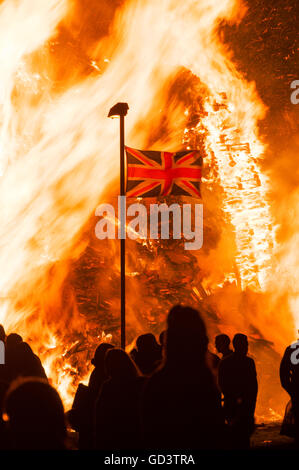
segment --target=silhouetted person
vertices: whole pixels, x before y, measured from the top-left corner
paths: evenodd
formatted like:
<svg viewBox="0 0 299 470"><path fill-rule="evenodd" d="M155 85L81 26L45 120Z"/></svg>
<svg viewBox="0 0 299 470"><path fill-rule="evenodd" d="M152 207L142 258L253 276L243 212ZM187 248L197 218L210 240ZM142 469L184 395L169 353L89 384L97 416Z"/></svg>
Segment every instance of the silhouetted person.
<svg viewBox="0 0 299 470"><path fill-rule="evenodd" d="M5 331L3 325L0 325L0 342L1 340L0 349L0 381L5 382L6 382L7 378L7 368L5 362L5 346L6 336Z"/></svg>
<svg viewBox="0 0 299 470"><path fill-rule="evenodd" d="M206 353L206 361L207 365L210 369L215 379L216 384L217 383L218 377L218 369L220 361L220 359L217 355L213 353L208 349Z"/></svg>
<svg viewBox="0 0 299 470"><path fill-rule="evenodd" d="M159 343L162 349L165 347L166 341L166 330L162 330L160 334L159 335Z"/></svg>
<svg viewBox="0 0 299 470"><path fill-rule="evenodd" d="M0 341L3 341L5 344L6 339L6 335L5 330L2 324L0 324Z"/></svg>
<svg viewBox="0 0 299 470"><path fill-rule="evenodd" d="M256 373L255 363L253 359L247 356L248 348L248 343L247 336L242 334L236 334L233 339L234 353L221 360L219 367L219 384L224 396L224 407L226 419L232 430L234 442L234 446L238 448L248 448L250 445L250 436L254 429L254 416L258 387Z"/></svg>
<svg viewBox="0 0 299 470"><path fill-rule="evenodd" d="M162 330L160 334L159 335L159 344L163 347L164 347L166 340L166 330Z"/></svg>
<svg viewBox="0 0 299 470"><path fill-rule="evenodd" d="M165 352L166 344L166 330L163 330L159 335L159 341L160 351L160 355L161 357L160 362L164 360L164 358L163 360Z"/></svg>
<svg viewBox="0 0 299 470"><path fill-rule="evenodd" d="M228 356L234 352L232 351L234 350L230 349L230 341L231 343L229 336L225 334L220 334L215 337L215 346L217 350L221 355L222 353L222 358L224 358Z"/></svg>
<svg viewBox="0 0 299 470"><path fill-rule="evenodd" d="M87 450L93 448L93 439L95 403L102 385L107 378L105 367L105 358L106 352L115 347L108 343L101 343L97 348L91 362L95 367L90 376L88 386L81 384L79 384L74 400L72 408L67 414L68 419L73 429L79 432L79 440L78 445L80 450Z"/></svg>
<svg viewBox="0 0 299 470"><path fill-rule="evenodd" d="M292 405L292 412L294 417L295 423L295 438L297 446L299 445L299 348L299 342L296 342L291 345L287 347L284 353L280 366L280 379L282 387L285 389L290 396Z"/></svg>
<svg viewBox="0 0 299 470"><path fill-rule="evenodd" d="M105 356L105 363L108 379L103 385L96 403L95 424L95 447L98 449L130 449L139 447L140 435L140 397L144 379L138 376L137 368L127 353L120 349L110 349Z"/></svg>
<svg viewBox="0 0 299 470"><path fill-rule="evenodd" d="M64 418L64 411L62 402L56 390L48 384L46 380L35 378L24 378L13 382L9 390L5 402L5 411L9 418L8 425L8 430L11 442L11 449L57 450L65 448L66 428Z"/></svg>
<svg viewBox="0 0 299 470"><path fill-rule="evenodd" d="M46 373L38 356L34 354L31 348L28 343L22 341L16 345L15 352L17 361L16 368L16 377L13 378L22 377L36 377L40 378L47 379Z"/></svg>
<svg viewBox="0 0 299 470"><path fill-rule="evenodd" d="M22 337L15 333L11 333L6 337L5 354L5 372L6 376L5 380L10 383L13 380L18 376L18 370L17 372L18 364L18 358L17 347L22 341Z"/></svg>
<svg viewBox="0 0 299 470"><path fill-rule="evenodd" d="M136 345L136 350L133 352L132 357L142 374L147 375L151 374L155 370L159 364L162 358L161 349L154 335L150 333L141 335L137 338Z"/></svg>
<svg viewBox="0 0 299 470"><path fill-rule="evenodd" d="M108 350L113 349L114 345L107 343L101 343L97 348L95 352L94 357L91 362L95 367L90 376L88 387L89 389L89 396L92 401L95 402L99 394L100 389L105 380L107 380L107 375L105 365L105 356Z"/></svg>
<svg viewBox="0 0 299 470"><path fill-rule="evenodd" d="M155 372L146 384L142 401L142 412L143 444L145 448L168 449L216 448L221 447L224 427L224 422L220 400L220 394L217 388L212 374L206 363L206 356L208 341L205 325L198 312L191 308L178 305L172 308L169 313L167 323L165 358L161 368Z"/></svg>
<svg viewBox="0 0 299 470"><path fill-rule="evenodd" d="M15 333L10 333L6 338L6 347L9 348L7 349L12 348L24 340L22 338L19 334Z"/></svg>

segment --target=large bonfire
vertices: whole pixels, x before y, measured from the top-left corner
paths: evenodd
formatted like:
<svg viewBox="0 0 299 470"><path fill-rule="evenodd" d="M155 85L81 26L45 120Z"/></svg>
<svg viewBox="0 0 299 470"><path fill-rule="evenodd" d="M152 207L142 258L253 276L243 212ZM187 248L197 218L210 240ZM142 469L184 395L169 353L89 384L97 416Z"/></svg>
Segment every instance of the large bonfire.
<svg viewBox="0 0 299 470"><path fill-rule="evenodd" d="M0 4L0 52L1 74L0 115L1 123L0 150L1 178L0 183L1 215L0 238L0 320L9 332L18 331L40 356L53 385L57 386L67 406L71 403L76 384L90 373L89 361L97 344L103 340L119 341L119 249L117 241L100 241L95 238L95 209L100 202L115 202L118 188L118 138L115 123L107 118L108 109L119 100L129 102L126 138L129 145L136 148L176 150L194 148L201 150L204 160L202 191L204 210L204 247L198 252L185 252L182 241L127 241L127 302L129 343L139 334L148 330L158 334L163 327L167 310L175 303L201 304L211 338L219 332L248 334L252 353L256 359L262 391L258 411L260 416L277 418L284 405L279 392L278 373L279 357L287 343L295 338L297 293L295 288L286 294L287 279L278 286L276 275L288 264L294 244L293 237L282 253L276 236L277 224L271 207L270 182L261 165L267 142L260 136L259 123L266 116L266 107L258 96L254 82L248 82L234 63L230 49L223 42L218 30L221 24L238 24L246 14L246 6L239 0L184 0L130 0L112 8L109 2L88 2L88 11L83 3L64 0L6 0Z"/></svg>

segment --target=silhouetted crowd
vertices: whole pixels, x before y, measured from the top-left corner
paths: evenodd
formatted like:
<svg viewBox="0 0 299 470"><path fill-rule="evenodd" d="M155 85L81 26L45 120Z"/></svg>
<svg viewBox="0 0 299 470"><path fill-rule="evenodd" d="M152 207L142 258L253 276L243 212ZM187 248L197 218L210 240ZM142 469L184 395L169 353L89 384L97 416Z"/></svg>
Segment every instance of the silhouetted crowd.
<svg viewBox="0 0 299 470"><path fill-rule="evenodd" d="M12 450L19 449L65 449L74 448L69 442L67 429L72 429L78 433L77 447L81 450L97 449L106 450L143 449L249 449L250 438L255 428L254 416L258 389L257 376L254 360L248 356L248 342L246 334L236 334L231 342L225 333L215 337L215 346L219 356L209 351L206 327L198 311L178 304L170 310L167 320L167 329L161 333L158 342L152 333L139 336L130 354L107 343L102 343L97 347L92 362L94 368L90 376L88 386L79 383L71 410L65 413L59 394L49 383L40 360L18 334L13 333L6 336L4 329L0 324L0 339L5 342L5 364L0 365L0 448ZM299 410L299 374L291 358L293 350L291 345L285 352L280 369L281 382L291 398L287 411L293 418L293 436L298 444Z"/></svg>

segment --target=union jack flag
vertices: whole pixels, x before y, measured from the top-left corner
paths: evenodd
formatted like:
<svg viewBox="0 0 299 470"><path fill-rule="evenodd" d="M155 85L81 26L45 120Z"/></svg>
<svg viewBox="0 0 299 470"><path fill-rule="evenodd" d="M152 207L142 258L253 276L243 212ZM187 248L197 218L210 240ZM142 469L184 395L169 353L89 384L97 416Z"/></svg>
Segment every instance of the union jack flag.
<svg viewBox="0 0 299 470"><path fill-rule="evenodd" d="M125 147L127 158L127 184L126 193L128 197L153 197L170 195L185 195L200 198L200 186L202 162L202 158L199 151L183 151L174 153L161 151L147 151L134 149L129 147Z"/></svg>

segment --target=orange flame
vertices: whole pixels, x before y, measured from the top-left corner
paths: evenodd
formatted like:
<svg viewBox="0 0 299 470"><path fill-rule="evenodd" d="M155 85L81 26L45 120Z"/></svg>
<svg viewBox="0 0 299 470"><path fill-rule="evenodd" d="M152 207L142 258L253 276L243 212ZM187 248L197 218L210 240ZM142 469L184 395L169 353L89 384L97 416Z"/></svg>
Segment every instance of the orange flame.
<svg viewBox="0 0 299 470"><path fill-rule="evenodd" d="M233 64L230 53L220 40L217 31L220 21L239 22L246 11L242 2L235 0L187 0L180 2L173 0L130 0L116 14L109 35L88 47L88 65L93 72L82 74L75 67L73 76L59 86L49 78L55 75L55 70L68 67L68 62L51 54L51 48L59 39L63 28L72 29L74 22L73 2L62 0L30 0L5 1L0 5L0 56L1 70L0 117L1 122L0 149L2 178L0 184L1 213L0 240L1 291L0 318L8 331L16 330L32 342L40 354L48 373L69 405L74 389L74 376L77 371L65 357L66 351L76 346L70 335L75 330L87 334L88 329L72 295L63 290L71 261L77 259L87 243L82 235L83 229L104 191L118 174L118 153L115 123L106 118L109 108L118 101L128 101L130 109L127 119L127 139L133 146L141 148L146 144L164 105L167 84L182 66L197 76L207 89L204 105L206 116L202 124L208 132L206 141L207 165L215 158L218 165L218 177L224 192L223 209L236 230L236 261L242 288L266 289L275 245L275 229L267 196L269 182L258 166L265 147L258 134L258 121L264 117L265 108L258 97L253 84L246 81ZM181 146L185 121L185 110L182 103L169 102L167 116L167 132L152 141L152 148L166 147L170 150ZM63 330L70 334L67 346L60 345ZM236 273L224 273L223 278L236 279ZM80 375L85 376L89 370L86 366Z"/></svg>

